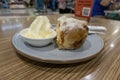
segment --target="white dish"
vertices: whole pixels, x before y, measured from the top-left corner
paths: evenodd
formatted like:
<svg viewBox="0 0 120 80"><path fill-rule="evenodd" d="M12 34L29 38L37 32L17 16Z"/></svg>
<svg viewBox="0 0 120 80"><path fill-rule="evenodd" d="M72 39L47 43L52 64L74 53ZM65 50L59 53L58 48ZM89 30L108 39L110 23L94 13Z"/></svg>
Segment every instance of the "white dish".
<svg viewBox="0 0 120 80"><path fill-rule="evenodd" d="M82 47L75 50L59 50L55 44L54 42L46 46L42 47L35 47L31 46L28 44L24 43L24 42L21 38L20 34L18 33L17 33L13 36L12 41L12 43L15 49L22 55L33 60L49 63L64 64L73 63L85 61L90 59L94 57L102 50L104 46L104 42L102 38L99 36L95 34L91 35L88 35L88 36L85 42Z"/></svg>
<svg viewBox="0 0 120 80"><path fill-rule="evenodd" d="M33 46L43 46L47 45L52 42L54 38L55 38L57 34L56 31L55 31L51 29L52 30L52 34L54 34L54 35L48 38L43 38L41 39L37 38L39 39L29 38L25 37L24 34L25 33L28 31L28 28L24 29L20 32L20 34L21 38L26 42Z"/></svg>

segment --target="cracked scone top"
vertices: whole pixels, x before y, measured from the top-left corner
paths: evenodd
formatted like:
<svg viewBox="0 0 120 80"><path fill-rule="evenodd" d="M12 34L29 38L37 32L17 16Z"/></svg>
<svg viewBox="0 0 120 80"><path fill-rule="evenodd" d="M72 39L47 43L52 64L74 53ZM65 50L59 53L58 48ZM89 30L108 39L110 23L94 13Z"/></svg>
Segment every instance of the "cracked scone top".
<svg viewBox="0 0 120 80"><path fill-rule="evenodd" d="M57 30L56 28L57 34L57 44L59 49L75 49L80 47L84 42L86 38L88 33L87 22L88 21L80 20L70 17L63 16L59 18L58 17Z"/></svg>

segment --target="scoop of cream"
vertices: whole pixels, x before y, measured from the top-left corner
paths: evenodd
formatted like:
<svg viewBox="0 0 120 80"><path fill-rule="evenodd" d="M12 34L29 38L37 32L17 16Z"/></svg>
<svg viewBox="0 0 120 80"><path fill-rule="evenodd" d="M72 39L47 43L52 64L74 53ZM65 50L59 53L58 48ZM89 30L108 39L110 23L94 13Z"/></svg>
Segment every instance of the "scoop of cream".
<svg viewBox="0 0 120 80"><path fill-rule="evenodd" d="M51 30L51 25L48 18L45 16L37 16L39 17L35 17L37 18L33 21L28 30L29 31L25 33L24 36L30 38L48 38L54 35L52 28Z"/></svg>

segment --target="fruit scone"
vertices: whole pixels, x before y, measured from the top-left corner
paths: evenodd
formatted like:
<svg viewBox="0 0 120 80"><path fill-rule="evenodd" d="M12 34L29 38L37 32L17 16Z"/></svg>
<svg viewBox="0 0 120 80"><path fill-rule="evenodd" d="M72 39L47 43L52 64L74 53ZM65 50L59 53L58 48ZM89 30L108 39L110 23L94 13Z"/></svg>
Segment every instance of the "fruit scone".
<svg viewBox="0 0 120 80"><path fill-rule="evenodd" d="M71 17L61 16L63 17L58 18L56 30L57 32L57 37L56 41L59 49L75 49L81 47L79 46L83 46L82 45L86 39L86 38L88 34L88 29L87 25L88 25L87 21L81 20L76 19Z"/></svg>

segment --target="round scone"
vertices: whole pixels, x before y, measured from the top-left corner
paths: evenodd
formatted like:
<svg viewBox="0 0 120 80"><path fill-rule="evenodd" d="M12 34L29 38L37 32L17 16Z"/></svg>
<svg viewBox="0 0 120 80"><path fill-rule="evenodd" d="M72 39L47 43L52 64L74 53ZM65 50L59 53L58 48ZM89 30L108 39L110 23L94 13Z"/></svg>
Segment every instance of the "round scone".
<svg viewBox="0 0 120 80"><path fill-rule="evenodd" d="M86 39L86 38L88 34L87 21L79 20L71 17L71 18L63 16L59 18L58 21L56 30L57 32L57 40L56 38L57 42L56 40L59 49L75 49L81 47L79 46L83 46L82 45Z"/></svg>

